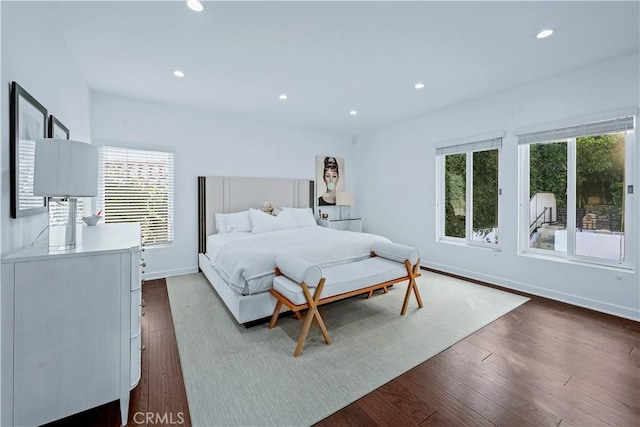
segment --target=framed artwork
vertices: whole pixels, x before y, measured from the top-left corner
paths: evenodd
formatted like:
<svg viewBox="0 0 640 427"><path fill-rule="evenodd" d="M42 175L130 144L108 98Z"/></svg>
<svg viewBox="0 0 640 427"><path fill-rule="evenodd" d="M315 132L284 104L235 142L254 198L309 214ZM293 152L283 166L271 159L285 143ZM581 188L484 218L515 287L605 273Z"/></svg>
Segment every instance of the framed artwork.
<svg viewBox="0 0 640 427"><path fill-rule="evenodd" d="M54 116L50 114L49 118L48 133L48 138L63 139L70 139L70 134L69 129L65 126Z"/></svg>
<svg viewBox="0 0 640 427"><path fill-rule="evenodd" d="M16 82L12 82L10 98L10 145L11 217L16 218L43 213L47 212L47 202L46 197L33 196L33 187L35 152L35 140L41 138L45 138L47 129L47 110L34 98L20 86Z"/></svg>
<svg viewBox="0 0 640 427"><path fill-rule="evenodd" d="M344 158L329 156L316 156L316 200L317 206L336 206L336 193L344 191L345 185L344 175L345 173L345 165Z"/></svg>

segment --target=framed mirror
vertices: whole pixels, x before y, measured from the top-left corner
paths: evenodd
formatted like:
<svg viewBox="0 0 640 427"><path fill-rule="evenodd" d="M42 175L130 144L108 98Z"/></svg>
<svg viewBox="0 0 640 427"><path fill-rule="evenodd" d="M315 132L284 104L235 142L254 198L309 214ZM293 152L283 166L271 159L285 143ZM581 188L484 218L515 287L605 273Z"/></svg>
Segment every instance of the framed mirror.
<svg viewBox="0 0 640 427"><path fill-rule="evenodd" d="M70 139L70 133L69 129L65 126L54 116L50 114L49 118L48 135L49 138L62 139Z"/></svg>
<svg viewBox="0 0 640 427"><path fill-rule="evenodd" d="M33 196L33 188L35 153L35 140L41 138L45 138L47 130L47 110L16 82L12 82L10 100L10 172L11 188L11 218L17 218L47 212L47 204L46 197Z"/></svg>

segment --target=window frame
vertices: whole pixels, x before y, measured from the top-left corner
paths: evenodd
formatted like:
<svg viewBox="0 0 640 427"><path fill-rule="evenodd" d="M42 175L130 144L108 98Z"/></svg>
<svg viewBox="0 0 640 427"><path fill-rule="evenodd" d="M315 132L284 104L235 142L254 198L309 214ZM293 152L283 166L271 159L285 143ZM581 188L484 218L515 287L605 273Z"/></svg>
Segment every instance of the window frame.
<svg viewBox="0 0 640 427"><path fill-rule="evenodd" d="M443 146L436 148L436 166L437 198L436 209L437 213L436 242L450 243L493 250L501 250L500 235L500 226L502 215L502 175L501 171L502 157L502 143L504 136L504 132L498 132L480 137L468 138L451 142ZM497 231L496 237L498 240L497 244L472 239L473 231L473 153L480 152L497 150L498 161L497 182ZM466 154L465 167L465 238L445 235L446 220L445 216L446 178L446 155L461 154Z"/></svg>
<svg viewBox="0 0 640 427"><path fill-rule="evenodd" d="M573 121L571 126L576 126L575 123L582 123L586 126L590 123L612 120L612 117L633 117L634 127L630 129L598 133L594 135L604 135L621 132L626 132L625 139L625 152L624 193L625 197L624 218L625 229L624 234L624 260L620 261L575 254L576 236L576 211L577 139L585 135L523 143L518 144L520 205L519 226L519 255L525 255L596 266L620 268L633 270L635 266L635 250L637 246L636 227L634 223L635 213L635 202L633 197L636 192L635 171L638 165L635 159L636 130L637 122L637 111L632 114L626 111L617 115L606 115L598 116L598 120L591 120L587 118ZM530 189L530 154L529 147L533 144L545 144L555 142L567 142L567 217L566 221L567 243L567 251L551 251L530 246L529 213ZM554 128L569 127L569 126L547 126L550 133ZM519 131L515 133L520 136L535 132ZM631 184L634 188L634 192L630 194L627 189Z"/></svg>
<svg viewBox="0 0 640 427"><path fill-rule="evenodd" d="M145 160L158 166L163 166L168 168L166 178L168 182L166 199L167 207L167 222L166 231L167 239L159 241L145 241L144 228L142 230L142 241L145 246L149 248L155 248L172 246L175 240L175 156L174 152L166 150L139 148L106 144L98 146L99 152L99 164L98 195L96 198L96 208L104 211L105 224L108 220L106 213L105 186L105 180L103 154L105 151L114 150L111 154L119 161L127 162L130 152L134 160ZM153 163L153 156L157 159L155 163ZM117 221L120 222L137 222L135 221ZM163 157L167 158L163 161L159 159ZM147 196L146 200L150 200ZM127 205L129 201L127 198Z"/></svg>

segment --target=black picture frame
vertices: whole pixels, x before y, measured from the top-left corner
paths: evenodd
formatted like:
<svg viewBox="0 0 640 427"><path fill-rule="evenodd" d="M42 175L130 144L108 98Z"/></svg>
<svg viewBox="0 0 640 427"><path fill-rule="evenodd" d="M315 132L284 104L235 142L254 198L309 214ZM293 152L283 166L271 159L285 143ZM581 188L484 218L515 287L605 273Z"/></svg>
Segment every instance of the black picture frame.
<svg viewBox="0 0 640 427"><path fill-rule="evenodd" d="M33 180L35 153L35 140L39 138L45 138L47 130L47 109L41 104L16 82L12 82L10 92L10 172L11 190L10 205L12 218L18 218L47 212L47 197L33 196Z"/></svg>
<svg viewBox="0 0 640 427"><path fill-rule="evenodd" d="M70 139L70 132L68 128L63 124L54 116L50 114L49 118L48 129L48 138L65 139L67 140Z"/></svg>

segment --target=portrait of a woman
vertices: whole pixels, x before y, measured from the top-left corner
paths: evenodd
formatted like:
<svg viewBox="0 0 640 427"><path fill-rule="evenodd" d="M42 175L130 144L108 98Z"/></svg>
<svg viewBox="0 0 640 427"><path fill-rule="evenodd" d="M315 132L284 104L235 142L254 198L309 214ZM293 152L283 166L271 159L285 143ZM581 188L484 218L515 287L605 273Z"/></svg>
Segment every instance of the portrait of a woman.
<svg viewBox="0 0 640 427"><path fill-rule="evenodd" d="M316 183L316 190L318 197L318 206L334 206L336 203L336 193L344 187L344 180L340 177L344 172L344 159L340 158L325 156L318 156L316 159L317 174Z"/></svg>

